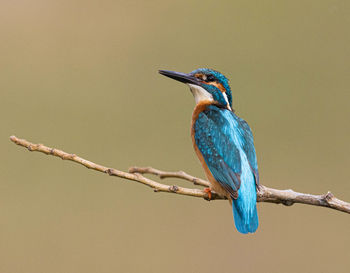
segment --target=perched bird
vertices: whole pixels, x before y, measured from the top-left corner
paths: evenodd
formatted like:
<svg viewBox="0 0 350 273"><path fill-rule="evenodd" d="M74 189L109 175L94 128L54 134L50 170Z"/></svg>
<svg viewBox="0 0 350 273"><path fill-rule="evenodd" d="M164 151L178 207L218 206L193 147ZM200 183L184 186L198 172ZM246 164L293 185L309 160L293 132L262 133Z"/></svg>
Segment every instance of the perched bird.
<svg viewBox="0 0 350 273"><path fill-rule="evenodd" d="M207 190L209 198L211 198L211 190L219 193L227 197L232 206L235 225L238 231L244 234L255 232L258 226L258 218L256 204L256 188L259 184L259 176L256 156L252 132L248 124L242 119L236 115L232 109L232 94L227 78L219 72L211 69L200 68L188 74L171 71L161 70L158 72L163 75L184 83L188 85L194 97L196 104L192 116L191 133L193 145L196 153L204 169L211 186Z"/></svg>

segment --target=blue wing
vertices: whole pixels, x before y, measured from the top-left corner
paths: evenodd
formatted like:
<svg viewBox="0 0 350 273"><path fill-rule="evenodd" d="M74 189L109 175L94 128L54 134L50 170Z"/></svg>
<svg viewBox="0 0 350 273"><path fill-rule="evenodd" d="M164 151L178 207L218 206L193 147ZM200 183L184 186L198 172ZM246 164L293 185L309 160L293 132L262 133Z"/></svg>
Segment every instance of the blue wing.
<svg viewBox="0 0 350 273"><path fill-rule="evenodd" d="M254 174L256 184L259 185L259 177L257 161L254 143L253 135L251 130L247 122L233 113L232 114L234 117L238 122L241 125L237 127L237 128L242 138L243 142L243 143L242 147L247 157L248 161L249 164Z"/></svg>
<svg viewBox="0 0 350 273"><path fill-rule="evenodd" d="M232 112L225 109L221 109L213 105L207 107L207 109L200 113L194 125L195 136L195 141L198 148L201 152L208 167L215 179L230 193L233 198L237 199L237 193L241 184L241 175L242 171L240 150L243 150L246 155L249 165L255 177L255 184L259 183L257 163L252 133L247 123L242 119L238 117Z"/></svg>

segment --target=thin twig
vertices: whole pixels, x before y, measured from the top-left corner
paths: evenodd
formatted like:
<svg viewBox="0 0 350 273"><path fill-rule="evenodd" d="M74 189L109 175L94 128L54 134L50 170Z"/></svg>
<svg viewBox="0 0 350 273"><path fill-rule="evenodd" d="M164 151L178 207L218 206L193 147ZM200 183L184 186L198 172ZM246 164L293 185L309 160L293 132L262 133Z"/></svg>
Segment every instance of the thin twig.
<svg viewBox="0 0 350 273"><path fill-rule="evenodd" d="M132 167L128 169L130 173L151 174L153 174L157 176L162 179L167 178L178 178L186 180L191 182L195 185L199 185L207 187L211 186L210 185L208 181L192 176L188 174L183 171L171 172L162 171L151 167Z"/></svg>
<svg viewBox="0 0 350 273"><path fill-rule="evenodd" d="M129 180L138 182L153 188L155 192L167 192L196 197L200 197L208 200L208 193L199 189L193 189L181 187L174 185L166 185L147 178L141 174L153 174L163 178L171 177L183 179L191 182L197 185L206 186L210 185L207 181L194 177L182 171L176 172L167 172L158 170L151 167L145 168L134 167L130 168L129 173L106 167L84 159L74 154L67 153L57 149L48 147L42 144L35 144L11 135L10 140L16 144L25 147L30 151L36 151L55 156L65 160L69 160L80 164L90 169L91 169ZM290 190L279 190L270 188L260 185L257 194L257 198L258 202L267 202L279 204L283 204L287 206L293 205L295 203L299 203L318 206L328 207L343 212L350 213L350 203L335 198L332 193L329 192L323 195L315 195L300 193ZM214 192L212 192L211 200L225 199L224 197Z"/></svg>

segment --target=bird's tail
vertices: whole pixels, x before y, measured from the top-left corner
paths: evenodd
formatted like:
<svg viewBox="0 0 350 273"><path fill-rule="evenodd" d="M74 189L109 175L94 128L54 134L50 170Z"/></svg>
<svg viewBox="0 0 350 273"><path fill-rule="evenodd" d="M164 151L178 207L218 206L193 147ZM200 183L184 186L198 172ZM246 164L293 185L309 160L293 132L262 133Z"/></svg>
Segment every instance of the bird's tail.
<svg viewBox="0 0 350 273"><path fill-rule="evenodd" d="M256 204L256 200L254 204L247 204L246 200L243 199L243 197L239 196L238 199L232 201L232 206L235 225L236 229L241 233L245 234L250 233L254 233L257 229L259 224L257 211Z"/></svg>

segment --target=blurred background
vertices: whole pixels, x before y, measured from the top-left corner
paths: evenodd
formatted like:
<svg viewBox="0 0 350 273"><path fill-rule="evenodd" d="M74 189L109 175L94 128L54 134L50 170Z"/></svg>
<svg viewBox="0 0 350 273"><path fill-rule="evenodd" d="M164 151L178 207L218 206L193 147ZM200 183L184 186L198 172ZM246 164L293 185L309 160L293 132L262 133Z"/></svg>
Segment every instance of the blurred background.
<svg viewBox="0 0 350 273"><path fill-rule="evenodd" d="M182 170L200 177L205 177L193 150L190 135L190 122L194 101L188 87L158 74L157 69L164 69L189 72L199 67L214 68L224 73L230 80L234 98L234 108L253 128L262 184L281 189L291 188L306 193L322 194L330 190L339 198L350 201L349 164L350 109L349 104L350 72L350 2L343 0L287 1L149 1L12 1L2 0L0 6L1 59L0 98L1 129L0 134L0 272L66 272L310 272L348 272L350 265L350 215L333 210L305 205L284 206L265 203L258 203L260 226L255 235L243 236L234 229L230 206L224 201L207 202L199 199L156 192L133 182L107 176L72 163L38 153L31 153L9 142L10 135L65 150L106 166L126 170L132 165L151 166L165 170ZM169 179L166 183L191 186L185 182Z"/></svg>

